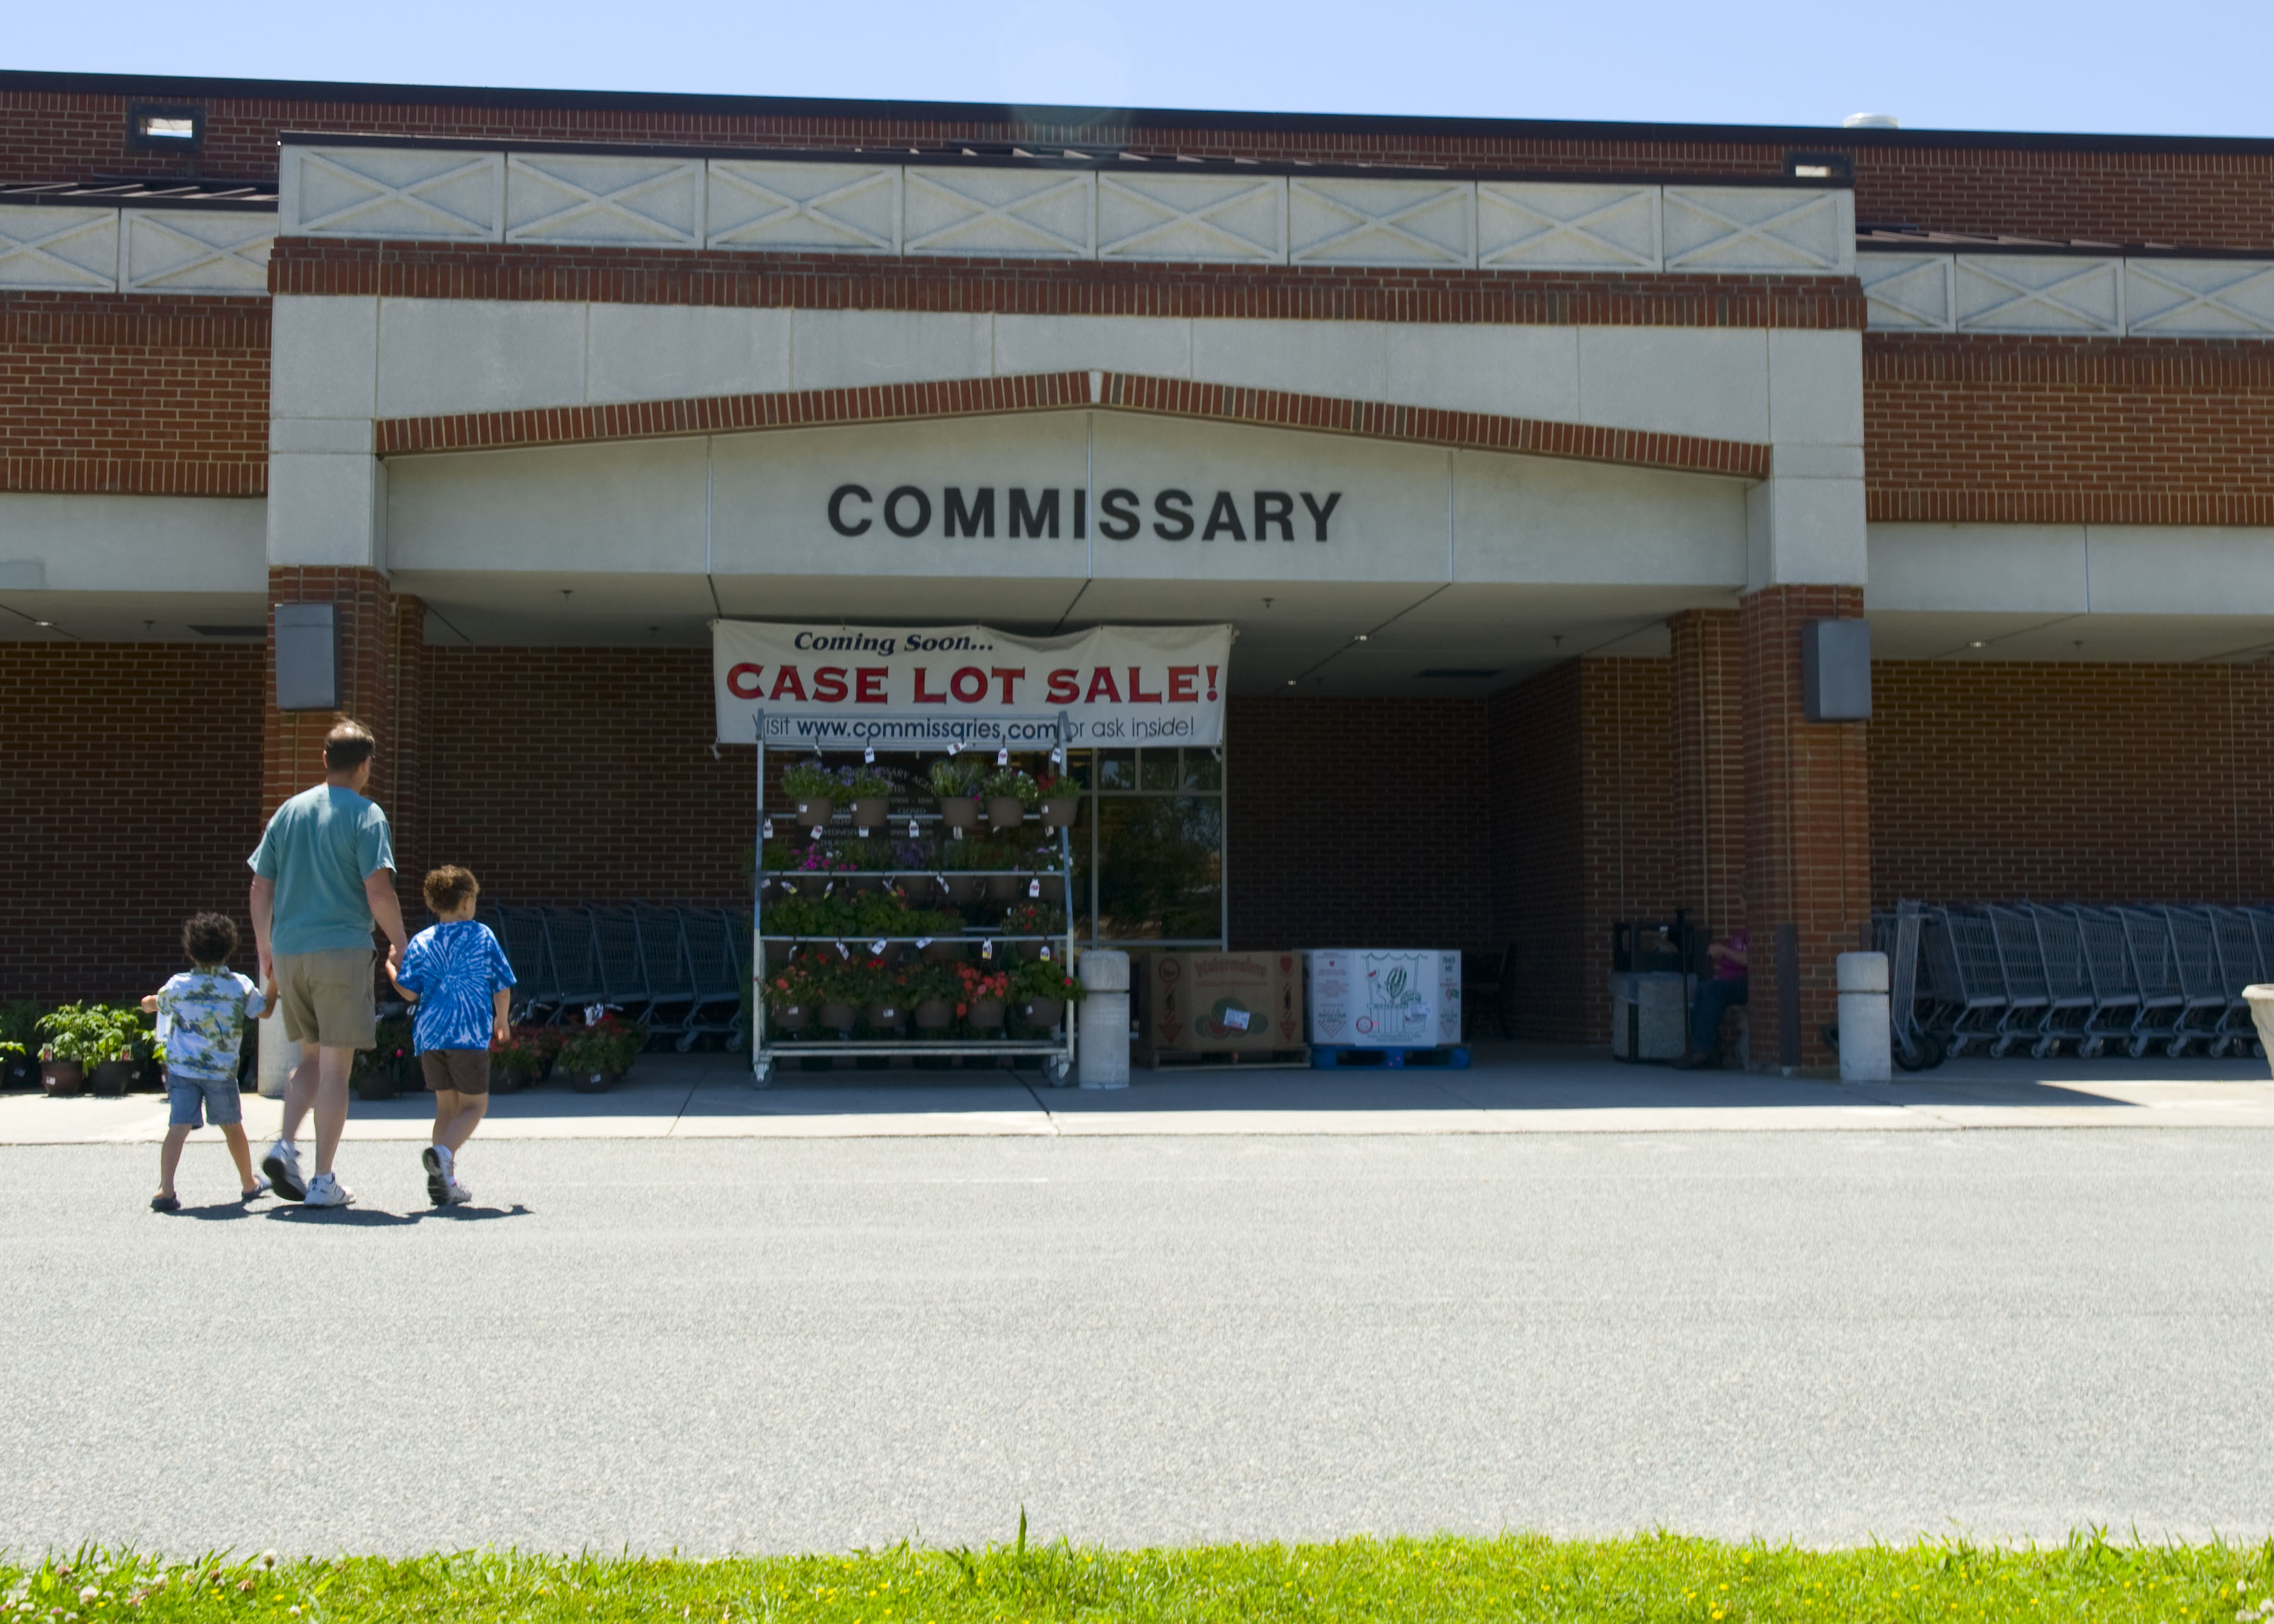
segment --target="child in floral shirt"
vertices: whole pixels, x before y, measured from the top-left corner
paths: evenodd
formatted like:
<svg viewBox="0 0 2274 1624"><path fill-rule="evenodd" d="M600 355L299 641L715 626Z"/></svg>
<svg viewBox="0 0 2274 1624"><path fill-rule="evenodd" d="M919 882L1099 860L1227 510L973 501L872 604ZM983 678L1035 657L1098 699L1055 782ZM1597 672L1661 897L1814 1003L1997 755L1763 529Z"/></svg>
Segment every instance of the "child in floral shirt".
<svg viewBox="0 0 2274 1624"><path fill-rule="evenodd" d="M479 888L474 875L461 867L445 865L428 873L422 886L425 903L440 921L413 937L394 981L399 993L418 1005L412 1026L425 1085L435 1095L436 1111L431 1146L421 1153L430 1200L437 1207L467 1202L471 1193L456 1176L456 1156L485 1114L489 1098L490 1047L508 1033L509 990L517 979L494 933L473 920Z"/></svg>
<svg viewBox="0 0 2274 1624"><path fill-rule="evenodd" d="M183 929L182 945L195 969L171 978L158 992L141 1000L142 1010L158 1016L158 1037L164 1046L169 1109L169 1131L162 1147L160 1189L149 1203L154 1211L179 1211L175 1180L182 1149L190 1133L207 1120L222 1130L240 1176L241 1200L250 1201L267 1191L268 1182L254 1174L242 1118L237 1073L243 1021L268 1014L277 1000L273 983L265 993L225 964L239 943L234 921L223 915L207 912L190 918Z"/></svg>

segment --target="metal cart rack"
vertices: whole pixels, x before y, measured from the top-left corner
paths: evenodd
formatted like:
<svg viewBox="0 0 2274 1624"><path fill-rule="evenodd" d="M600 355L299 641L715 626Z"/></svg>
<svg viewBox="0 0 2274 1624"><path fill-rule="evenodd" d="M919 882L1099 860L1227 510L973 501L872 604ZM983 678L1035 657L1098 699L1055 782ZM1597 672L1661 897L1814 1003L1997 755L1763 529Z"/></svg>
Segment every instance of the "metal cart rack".
<svg viewBox="0 0 2274 1624"><path fill-rule="evenodd" d="M780 1059L810 1056L1039 1057L1045 1079L1056 1086L1068 1085L1074 1076L1076 1011L1068 1004L1055 1036L1026 1038L962 1036L809 1040L775 1034L764 996L770 943L792 951L843 951L844 944L833 937L768 935L765 915L768 893L789 872L767 870L764 848L772 821L765 804L769 748L764 711L757 718L757 834L752 915L752 1064L754 1086L768 1087ZM924 738L922 741L850 741L830 751L817 744L791 750L798 756L851 755L871 763L877 755L935 756L998 748L1000 761L1011 754L1046 749L1061 768L1066 762L1067 718L1063 712L1054 717L1010 716L987 718L989 728L1018 739L1016 746L974 743L968 735ZM1065 923L1063 934L1043 936L987 932L965 937L990 958L996 947L1036 945L1073 972L1074 935L1072 844L1067 828L1058 829L1056 868L958 871L962 876L981 880L1011 878L1028 881L1030 896L1040 892L1042 881L1054 878ZM898 890L900 882L935 880L942 876L930 868L832 871L832 881L872 882ZM915 829L930 823L945 838L945 819L934 807L892 812L888 824ZM922 948L933 937L862 937L864 947ZM850 807L834 808L827 830L832 833L852 833ZM922 726L937 729L944 718L925 718Z"/></svg>

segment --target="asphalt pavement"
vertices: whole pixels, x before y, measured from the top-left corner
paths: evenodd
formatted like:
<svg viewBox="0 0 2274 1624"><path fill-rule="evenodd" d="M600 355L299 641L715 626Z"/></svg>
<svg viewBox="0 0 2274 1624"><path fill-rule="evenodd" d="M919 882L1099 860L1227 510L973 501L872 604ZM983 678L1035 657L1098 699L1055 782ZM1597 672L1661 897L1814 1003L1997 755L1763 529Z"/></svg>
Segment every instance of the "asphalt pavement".
<svg viewBox="0 0 2274 1624"><path fill-rule="evenodd" d="M477 1140L464 1162L474 1207L427 1212L412 1145L359 1140L341 1161L363 1204L343 1214L210 1204L234 1183L211 1134L192 1142L178 1217L145 1211L154 1156L147 1144L1 1148L0 1539L19 1552L99 1538L167 1550L409 1551L477 1545L772 1551L1008 1538L1025 1508L1035 1537L1124 1544L1409 1530L1692 1531L1828 1543L1941 1532L2055 1538L2093 1522L2146 1535L2274 1532L2274 1194L2263 1132L2145 1131Z"/></svg>

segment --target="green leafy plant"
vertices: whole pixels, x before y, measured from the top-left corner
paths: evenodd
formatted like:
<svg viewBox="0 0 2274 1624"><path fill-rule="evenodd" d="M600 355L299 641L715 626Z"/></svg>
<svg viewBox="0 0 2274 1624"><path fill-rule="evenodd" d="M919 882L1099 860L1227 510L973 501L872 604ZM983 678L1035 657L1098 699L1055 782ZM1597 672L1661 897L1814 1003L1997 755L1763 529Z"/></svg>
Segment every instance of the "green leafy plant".
<svg viewBox="0 0 2274 1624"><path fill-rule="evenodd" d="M505 1038L492 1040L491 1051L493 1071L516 1086L536 1083L547 1073L563 1040L558 1029L520 1025L510 1027Z"/></svg>
<svg viewBox="0 0 2274 1624"><path fill-rule="evenodd" d="M873 765L866 765L853 770L845 781L846 793L854 800L890 797L896 786L893 778L885 771Z"/></svg>
<svg viewBox="0 0 2274 1624"><path fill-rule="evenodd" d="M384 1018L376 1024L374 1048L356 1052L350 1075L351 1085L359 1086L373 1082L388 1083L399 1089L405 1086L418 1064L414 1051L412 1017L407 1014Z"/></svg>
<svg viewBox="0 0 2274 1624"><path fill-rule="evenodd" d="M1002 928L1005 936L1053 936L1063 935L1065 928L1065 910L1055 905L1039 901L1027 901L1013 906L1005 912Z"/></svg>
<svg viewBox="0 0 2274 1624"><path fill-rule="evenodd" d="M1079 996L1079 984L1057 956L1046 959L1037 956L1020 964L1010 974L1013 994L1020 1001L1044 996L1070 1002Z"/></svg>
<svg viewBox="0 0 2274 1624"><path fill-rule="evenodd" d="M959 755L952 755L938 759L931 764L927 778L934 795L942 799L968 798L974 793L981 776L980 763Z"/></svg>
<svg viewBox="0 0 2274 1624"><path fill-rule="evenodd" d="M62 1005L37 1020L42 1056L91 1066L109 1062L150 1058L157 1049L154 1034L138 1007L91 1002Z"/></svg>
<svg viewBox="0 0 2274 1624"><path fill-rule="evenodd" d="M572 1076L584 1077L598 1073L621 1075L629 1070L646 1042L649 1032L644 1023L626 1020L612 1013L591 1026L569 1028L555 1063L558 1069Z"/></svg>
<svg viewBox="0 0 2274 1624"><path fill-rule="evenodd" d="M40 1035L40 1023L42 1013L41 1006L29 1000L16 1000L0 1005L0 1048L9 1047L27 1051L35 1044Z"/></svg>
<svg viewBox="0 0 2274 1624"><path fill-rule="evenodd" d="M782 775L781 783L784 793L795 799L835 798L842 792L843 785L840 778L817 761L801 760L786 768Z"/></svg>
<svg viewBox="0 0 2274 1624"><path fill-rule="evenodd" d="M1036 780L1022 769L1009 766L990 773L983 781L983 792L988 798L1016 798L1023 807L1032 808L1040 803L1041 791Z"/></svg>

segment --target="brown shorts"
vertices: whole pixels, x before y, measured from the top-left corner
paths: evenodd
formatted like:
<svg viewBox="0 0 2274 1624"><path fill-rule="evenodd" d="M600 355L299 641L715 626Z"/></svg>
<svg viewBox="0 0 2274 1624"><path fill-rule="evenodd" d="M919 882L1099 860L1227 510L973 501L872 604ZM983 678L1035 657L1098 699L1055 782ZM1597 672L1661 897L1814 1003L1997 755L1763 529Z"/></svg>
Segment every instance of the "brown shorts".
<svg viewBox="0 0 2274 1624"><path fill-rule="evenodd" d="M325 1047L370 1049L376 1045L373 951L367 948L276 956L273 962L286 1036L292 1041Z"/></svg>
<svg viewBox="0 0 2274 1624"><path fill-rule="evenodd" d="M425 1088L432 1093L449 1091L470 1094L486 1094L490 1088L490 1052L486 1049L445 1049L424 1051L419 1056Z"/></svg>

